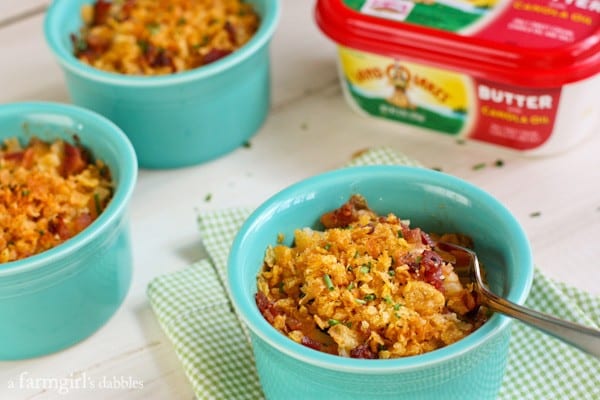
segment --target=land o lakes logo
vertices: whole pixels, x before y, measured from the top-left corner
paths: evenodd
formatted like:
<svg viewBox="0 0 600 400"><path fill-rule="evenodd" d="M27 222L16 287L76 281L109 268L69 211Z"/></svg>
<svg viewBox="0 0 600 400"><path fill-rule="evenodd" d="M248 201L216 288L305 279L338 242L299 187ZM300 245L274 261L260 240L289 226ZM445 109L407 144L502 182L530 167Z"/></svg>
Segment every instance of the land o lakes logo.
<svg viewBox="0 0 600 400"><path fill-rule="evenodd" d="M414 73L406 66L396 61L387 66L384 70L377 66L363 68L356 70L355 79L358 83L363 83L374 80L387 79L387 83L393 88L393 94L386 99L386 101L400 108L411 109L415 109L415 105L410 101L408 93L412 88L417 88L425 91L431 95L442 104L446 103L452 95L440 85L433 80L422 74Z"/></svg>

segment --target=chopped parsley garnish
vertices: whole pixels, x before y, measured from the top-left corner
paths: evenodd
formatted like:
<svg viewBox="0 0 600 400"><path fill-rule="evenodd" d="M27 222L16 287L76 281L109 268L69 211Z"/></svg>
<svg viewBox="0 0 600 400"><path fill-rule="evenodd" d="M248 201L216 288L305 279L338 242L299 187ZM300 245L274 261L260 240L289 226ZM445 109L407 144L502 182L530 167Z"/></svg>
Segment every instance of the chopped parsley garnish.
<svg viewBox="0 0 600 400"><path fill-rule="evenodd" d="M154 35L160 31L160 24L156 22L152 22L147 24L146 25L146 29L151 33L149 34Z"/></svg>
<svg viewBox="0 0 600 400"><path fill-rule="evenodd" d="M371 268L371 264L370 262L366 264L363 264L360 268L360 272L365 274L370 272Z"/></svg>
<svg viewBox="0 0 600 400"><path fill-rule="evenodd" d="M483 163L480 163L473 165L472 169L475 170L480 170L484 168L485 168L486 164L482 162Z"/></svg>
<svg viewBox="0 0 600 400"><path fill-rule="evenodd" d="M366 301L371 301L376 299L376 295L374 293L370 293L366 295L365 294L364 299Z"/></svg>
<svg viewBox="0 0 600 400"><path fill-rule="evenodd" d="M86 50L87 50L88 46L87 41L84 39L80 37L78 37L74 39L74 43L75 51L78 52L82 52Z"/></svg>
<svg viewBox="0 0 600 400"><path fill-rule="evenodd" d="M144 54L148 52L149 44L146 40L139 40L138 39L137 44L140 48L140 49Z"/></svg>

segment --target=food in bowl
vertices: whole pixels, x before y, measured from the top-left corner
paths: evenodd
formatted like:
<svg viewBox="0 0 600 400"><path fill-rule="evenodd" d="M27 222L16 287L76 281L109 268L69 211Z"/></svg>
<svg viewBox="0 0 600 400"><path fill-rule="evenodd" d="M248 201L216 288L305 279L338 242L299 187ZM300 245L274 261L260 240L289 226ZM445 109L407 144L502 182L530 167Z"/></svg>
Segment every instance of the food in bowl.
<svg viewBox="0 0 600 400"><path fill-rule="evenodd" d="M74 236L91 224L105 209L113 194L113 185L109 168L100 160L93 161L91 153L80 144L76 136L74 145L63 139L58 139L51 142L34 137L30 139L27 145L23 146L17 137L5 139L4 145L0 147L0 250L0 264L28 257L52 248Z"/></svg>
<svg viewBox="0 0 600 400"><path fill-rule="evenodd" d="M99 113L118 125L126 134L134 146L140 167L162 169L196 165L224 155L240 147L259 131L270 111L271 87L271 69L269 47L280 16L280 0L245 0L244 4L250 4L260 18L258 29L246 43L230 54L200 67L173 73L150 75L116 73L97 68L79 60L75 55L71 34L78 34L84 23L80 9L92 0L51 1L44 18L44 31L47 44L62 68L68 93L72 103ZM203 43L201 37L191 41L192 45ZM213 4L230 4L214 0ZM221 43L214 43L215 48L221 48ZM162 36L162 29L155 35ZM155 30L151 23L150 30Z"/></svg>
<svg viewBox="0 0 600 400"><path fill-rule="evenodd" d="M14 191L2 194L19 198L10 207L25 206L32 220L23 221L22 229L32 229L39 209L39 223L45 218L49 219L44 238L48 239L54 230L62 239L70 235L69 214L51 219L55 204L82 204L78 224L87 226L79 232L53 247L29 256L0 264L0 320L5 322L0 330L0 360L12 360L36 357L59 351L85 339L94 333L112 317L124 300L131 283L133 265L128 210L135 186L138 168L134 149L122 130L102 116L86 109L66 104L37 102L0 104L0 144L9 139L8 153L3 150L2 182L11 175L11 168L18 174L29 174L25 187L13 187ZM27 172L22 166L6 165L6 156L19 160L28 165L37 159L39 167ZM57 169L63 181L46 172L56 165L63 165ZM52 203L49 194L54 194L59 203ZM67 190L72 185L78 187L81 191ZM62 211L78 213L67 206ZM94 213L98 217L91 223L87 224ZM60 147L70 155L62 157ZM23 153L13 151L22 145ZM0 231L4 229L6 222L1 222ZM2 211L0 220L6 216ZM46 186L43 191L39 184Z"/></svg>
<svg viewBox="0 0 600 400"><path fill-rule="evenodd" d="M472 238L478 258L485 263L487 285L497 294L521 304L525 301L531 285L534 270L530 246L524 231L510 211L490 194L461 179L429 169L401 166L380 165L344 168L304 179L278 192L261 204L242 225L231 246L227 266L227 282L233 305L250 336L258 373L266 399L284 399L299 393L305 398L357 400L374 399L480 400L497 398L502 382L509 349L511 319L495 312L476 330L451 345L417 355L385 359L363 359L341 356L318 351L296 342L278 331L264 318L256 304L257 278L265 260L265 248L282 244L292 247L295 229L306 227L316 230L323 230L322 215L338 208L357 192L369 200L369 207L379 215L409 216L411 225L427 232L458 232Z"/></svg>
<svg viewBox="0 0 600 400"><path fill-rule="evenodd" d="M80 60L102 70L126 74L147 75L169 74L196 68L213 62L231 53L249 41L258 29L259 17L252 5L241 0L137 0L117 1L97 0L92 4L87 4L82 7L82 18L85 24L78 35L71 36L76 57Z"/></svg>
<svg viewBox="0 0 600 400"><path fill-rule="evenodd" d="M452 254L438 250L430 236L419 228L411 228L395 214L379 215L369 208L366 199L355 193L340 208L324 213L320 220L325 229L320 231L307 228L295 230L293 246L281 244L268 248L262 270L258 276L256 302L264 318L278 330L296 342L320 351L347 357L370 359L385 359L422 354L458 341L482 325L488 316L484 308L479 306L472 284L463 286L454 268L461 259ZM469 242L465 236L446 234L441 240Z"/></svg>

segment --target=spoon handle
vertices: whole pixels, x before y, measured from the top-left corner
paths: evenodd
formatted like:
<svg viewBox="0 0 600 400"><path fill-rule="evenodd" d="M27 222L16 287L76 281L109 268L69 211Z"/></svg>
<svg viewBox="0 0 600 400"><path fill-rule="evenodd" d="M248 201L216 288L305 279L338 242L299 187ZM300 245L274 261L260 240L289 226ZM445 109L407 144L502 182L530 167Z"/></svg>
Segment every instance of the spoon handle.
<svg viewBox="0 0 600 400"><path fill-rule="evenodd" d="M544 313L518 305L496 295L484 288L485 293L483 301L490 309L515 318L547 333L580 349L585 352L600 358L600 330L560 319Z"/></svg>

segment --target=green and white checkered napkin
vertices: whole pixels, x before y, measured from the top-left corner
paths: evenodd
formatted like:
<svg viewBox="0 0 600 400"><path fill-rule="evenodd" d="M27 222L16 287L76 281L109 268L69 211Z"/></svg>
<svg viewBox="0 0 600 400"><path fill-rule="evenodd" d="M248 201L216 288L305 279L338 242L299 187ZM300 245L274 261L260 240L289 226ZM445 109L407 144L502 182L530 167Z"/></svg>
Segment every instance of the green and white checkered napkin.
<svg viewBox="0 0 600 400"><path fill-rule="evenodd" d="M226 264L229 248L237 231L250 212L250 208L203 212L199 217L200 233L211 260L202 260L181 271L155 278L148 286L148 297L162 327L172 343L198 399L263 399L248 337L232 308L226 289ZM514 321L508 365L498 399L600 399L600 361L519 322ZM590 326L600 327L600 299L574 288L552 281L536 270L533 286L526 306ZM367 151L352 161L351 165L380 164L418 164L388 148L378 148Z"/></svg>

